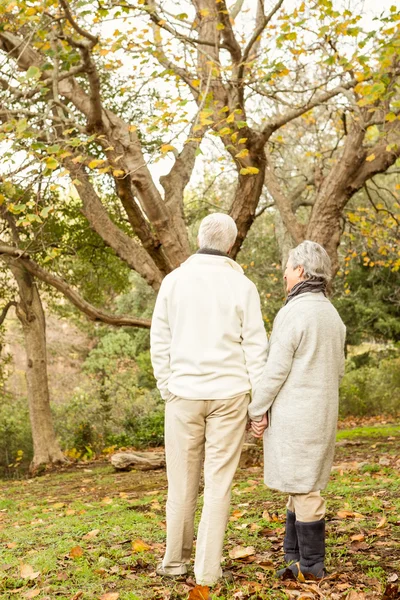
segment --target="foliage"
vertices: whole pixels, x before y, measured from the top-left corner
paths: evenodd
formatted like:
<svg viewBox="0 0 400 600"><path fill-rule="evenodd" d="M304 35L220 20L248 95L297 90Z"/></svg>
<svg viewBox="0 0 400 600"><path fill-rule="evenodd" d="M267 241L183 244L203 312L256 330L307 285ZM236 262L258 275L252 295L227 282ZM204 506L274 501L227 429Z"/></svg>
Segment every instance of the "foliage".
<svg viewBox="0 0 400 600"><path fill-rule="evenodd" d="M358 356L353 356L347 359L346 372L340 387L340 403L339 412L342 417L350 415L370 415L387 414L398 415L400 404L400 361L399 350L382 350L378 352L368 352Z"/></svg>
<svg viewBox="0 0 400 600"><path fill-rule="evenodd" d="M20 476L21 472L25 472L33 456L33 450L27 403L25 398L14 398L3 390L0 390L0 475L12 478Z"/></svg>

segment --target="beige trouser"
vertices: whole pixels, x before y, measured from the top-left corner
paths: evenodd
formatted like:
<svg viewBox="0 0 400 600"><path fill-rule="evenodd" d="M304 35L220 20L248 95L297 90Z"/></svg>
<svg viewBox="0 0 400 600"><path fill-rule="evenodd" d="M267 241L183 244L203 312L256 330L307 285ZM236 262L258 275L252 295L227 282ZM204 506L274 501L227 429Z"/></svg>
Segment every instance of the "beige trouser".
<svg viewBox="0 0 400 600"><path fill-rule="evenodd" d="M296 520L303 522L312 522L320 520L325 517L326 507L325 501L320 494L320 490L306 494L295 494L289 495L288 502L286 506L289 511L296 513Z"/></svg>
<svg viewBox="0 0 400 600"><path fill-rule="evenodd" d="M167 517L167 544L163 564L165 572L169 574L184 574L192 552L194 533L194 522L202 464L204 459L204 503L198 533L196 546L195 571L196 583L204 585L213 585L221 575L221 561L224 536L229 514L232 481L239 462L246 426L249 395L244 394L234 398L223 400L189 400L173 397L167 401L165 415L165 444L168 482Z"/></svg>

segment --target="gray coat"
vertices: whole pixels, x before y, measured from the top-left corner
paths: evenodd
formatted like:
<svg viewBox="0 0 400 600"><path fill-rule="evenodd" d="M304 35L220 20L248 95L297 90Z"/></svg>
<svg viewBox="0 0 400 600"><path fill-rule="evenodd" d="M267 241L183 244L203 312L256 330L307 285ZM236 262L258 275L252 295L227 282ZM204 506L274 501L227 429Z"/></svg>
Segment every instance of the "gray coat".
<svg viewBox="0 0 400 600"><path fill-rule="evenodd" d="M249 417L257 420L268 411L269 415L269 425L264 434L265 483L271 488L290 493L307 493L323 489L328 481L333 460L338 409L338 393L339 383L344 371L345 327L338 313L329 300L321 293L303 293L293 299L278 312L273 325L267 362L249 408Z"/></svg>

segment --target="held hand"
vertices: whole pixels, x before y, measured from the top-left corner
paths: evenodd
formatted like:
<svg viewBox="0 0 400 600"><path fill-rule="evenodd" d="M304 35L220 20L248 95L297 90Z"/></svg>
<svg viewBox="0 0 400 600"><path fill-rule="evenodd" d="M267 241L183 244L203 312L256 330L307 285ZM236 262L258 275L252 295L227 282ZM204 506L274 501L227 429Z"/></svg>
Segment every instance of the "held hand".
<svg viewBox="0 0 400 600"><path fill-rule="evenodd" d="M255 422L257 421L251 421L251 428L253 437L257 438L261 438L263 435L265 430L268 426L268 417L267 412L263 417L261 421Z"/></svg>

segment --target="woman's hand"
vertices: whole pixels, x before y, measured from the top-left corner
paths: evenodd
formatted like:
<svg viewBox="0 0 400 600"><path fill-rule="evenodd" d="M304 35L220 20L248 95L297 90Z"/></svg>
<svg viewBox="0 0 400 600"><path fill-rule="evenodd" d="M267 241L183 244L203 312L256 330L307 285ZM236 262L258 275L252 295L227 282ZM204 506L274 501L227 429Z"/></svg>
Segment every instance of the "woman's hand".
<svg viewBox="0 0 400 600"><path fill-rule="evenodd" d="M257 438L261 438L263 435L265 430L268 426L268 414L266 413L263 417L261 421L255 422L257 421L251 421L251 428L253 437Z"/></svg>

